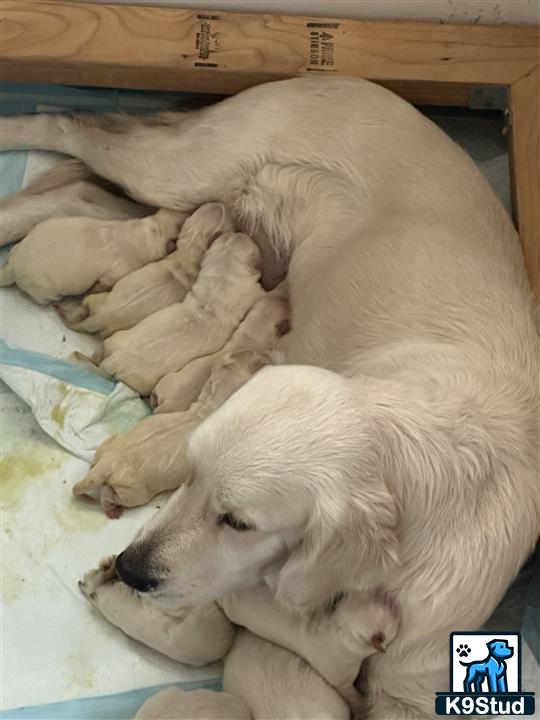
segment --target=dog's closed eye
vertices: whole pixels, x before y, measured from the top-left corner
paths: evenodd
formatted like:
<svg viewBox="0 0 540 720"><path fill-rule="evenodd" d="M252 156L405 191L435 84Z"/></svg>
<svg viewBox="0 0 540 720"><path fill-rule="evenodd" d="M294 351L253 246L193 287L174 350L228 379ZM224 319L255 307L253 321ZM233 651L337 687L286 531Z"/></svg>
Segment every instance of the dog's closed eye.
<svg viewBox="0 0 540 720"><path fill-rule="evenodd" d="M246 531L253 530L254 527L234 516L230 513L226 513L218 516L218 526L227 525L235 530L243 532Z"/></svg>

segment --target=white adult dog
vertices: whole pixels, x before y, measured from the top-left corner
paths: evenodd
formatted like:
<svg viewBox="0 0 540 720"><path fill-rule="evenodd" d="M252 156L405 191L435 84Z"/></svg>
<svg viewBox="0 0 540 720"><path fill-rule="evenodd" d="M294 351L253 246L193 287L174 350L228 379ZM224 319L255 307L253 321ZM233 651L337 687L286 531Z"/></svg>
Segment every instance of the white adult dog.
<svg viewBox="0 0 540 720"><path fill-rule="evenodd" d="M64 117L56 114L4 119L3 137L5 148L44 148L74 155L148 205L189 211L208 201L223 201L232 212L237 226L255 239L262 250L265 286L275 285L287 268L294 328L280 343L290 367L263 369L196 430L189 446L194 481L180 490L123 555L131 573L146 579L156 599L176 607L209 600L275 572L277 601L303 613L320 607L338 593L381 586L394 595L401 611L401 630L386 654L371 658L366 676L372 717L389 719L433 715L434 692L447 686L448 632L478 627L490 614L534 544L540 529L538 478L538 344L533 308L517 237L511 221L471 160L443 133L408 104L381 87L357 79L311 77L263 85L193 114L165 114L159 122L121 122L116 133L98 117Z"/></svg>

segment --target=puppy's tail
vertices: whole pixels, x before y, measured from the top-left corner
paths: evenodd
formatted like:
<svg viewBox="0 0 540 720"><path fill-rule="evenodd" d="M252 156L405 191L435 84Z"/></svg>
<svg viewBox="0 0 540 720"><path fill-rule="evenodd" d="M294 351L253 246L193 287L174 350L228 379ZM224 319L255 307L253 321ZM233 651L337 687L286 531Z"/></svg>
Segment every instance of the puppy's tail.
<svg viewBox="0 0 540 720"><path fill-rule="evenodd" d="M15 279L14 275L9 259L0 269L0 287L6 287L11 285L15 283Z"/></svg>

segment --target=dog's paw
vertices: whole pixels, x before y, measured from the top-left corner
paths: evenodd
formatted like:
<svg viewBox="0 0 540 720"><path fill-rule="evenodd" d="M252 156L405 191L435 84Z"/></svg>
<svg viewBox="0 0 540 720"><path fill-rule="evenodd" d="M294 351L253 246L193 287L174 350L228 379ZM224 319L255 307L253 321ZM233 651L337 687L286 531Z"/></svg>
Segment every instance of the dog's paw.
<svg viewBox="0 0 540 720"><path fill-rule="evenodd" d="M461 657L468 657L471 651L471 648L466 644L460 644L456 649L457 654Z"/></svg>
<svg viewBox="0 0 540 720"><path fill-rule="evenodd" d="M94 608L106 619L114 625L121 628L130 635L136 636L136 630L141 620L141 615L144 601L135 590L121 581L116 572L115 565L116 556L111 556L103 560L98 568L88 572L79 583L79 588Z"/></svg>
<svg viewBox="0 0 540 720"><path fill-rule="evenodd" d="M79 587L82 593L91 601L95 600L98 588L108 583L112 583L120 581L116 571L115 564L116 556L113 555L103 559L100 563L98 568L91 570L85 574L83 578L79 583Z"/></svg>
<svg viewBox="0 0 540 720"><path fill-rule="evenodd" d="M53 304L52 306L65 323L69 325L79 322L86 318L90 312L88 310L83 304L81 300L69 299L63 299L58 302Z"/></svg>

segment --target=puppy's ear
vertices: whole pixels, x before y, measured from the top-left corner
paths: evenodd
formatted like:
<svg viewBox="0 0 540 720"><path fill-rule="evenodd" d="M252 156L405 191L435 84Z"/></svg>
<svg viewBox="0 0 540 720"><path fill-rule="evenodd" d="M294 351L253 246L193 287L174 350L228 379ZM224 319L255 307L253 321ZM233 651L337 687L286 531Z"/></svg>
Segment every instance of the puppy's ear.
<svg viewBox="0 0 540 720"><path fill-rule="evenodd" d="M373 588L384 581L388 571L397 561L397 539L395 531L398 520L398 507L382 479L373 478L368 482L358 479L362 486L352 491L350 495L336 499L322 494L316 505L315 511L301 545L293 552L279 574L276 590L276 599L282 604L295 610L314 611L328 604L340 592L353 588L357 590Z"/></svg>

